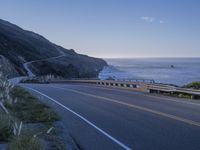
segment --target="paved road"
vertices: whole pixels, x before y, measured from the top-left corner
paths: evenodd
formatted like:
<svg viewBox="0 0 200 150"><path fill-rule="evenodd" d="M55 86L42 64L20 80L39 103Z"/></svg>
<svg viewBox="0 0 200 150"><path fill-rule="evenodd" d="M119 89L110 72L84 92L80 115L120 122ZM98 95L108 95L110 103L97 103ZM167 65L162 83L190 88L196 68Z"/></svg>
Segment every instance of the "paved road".
<svg viewBox="0 0 200 150"><path fill-rule="evenodd" d="M67 55L63 53L65 52L60 52L62 50L58 51L61 53L60 54L59 56L52 57L39 60L31 61L27 62L23 64L24 69L27 71L27 76L21 76L9 79L8 81L15 85L19 83L20 83L21 80L26 79L29 77L35 77L35 75L29 67L29 65L33 63L42 61L46 61L54 59L57 59L65 56Z"/></svg>
<svg viewBox="0 0 200 150"><path fill-rule="evenodd" d="M34 77L35 75L31 70L29 67L30 64L37 62L43 61L47 61L52 59L56 59L66 56L66 54L61 50L55 46L55 47L58 51L60 54L57 56L43 59L32 61L27 62L23 64L24 67L27 72L28 77Z"/></svg>
<svg viewBox="0 0 200 150"><path fill-rule="evenodd" d="M53 59L57 59L65 56L67 55L63 52L65 51L63 51L56 46L57 45L52 44L52 46L56 47L55 48L59 53L59 55L57 56L52 57L38 60L30 61L23 64L24 67L27 72L28 77L34 77L35 75L29 67L30 64L37 62L43 61L47 61Z"/></svg>
<svg viewBox="0 0 200 150"><path fill-rule="evenodd" d="M69 128L71 134L82 149L91 150L115 150L122 149L145 150L200 150L200 102L196 101L187 101L174 98L158 97L142 93L117 89L84 84L44 84L40 85L34 84L25 84L22 86L26 87L35 94L44 96L43 100L50 104L60 113L67 128Z"/></svg>
<svg viewBox="0 0 200 150"><path fill-rule="evenodd" d="M37 62L43 61L47 61L49 60L61 58L66 56L67 55L63 52L65 51L63 51L56 46L52 44L59 53L59 55L57 56L52 57L38 60L30 61L23 64L24 69L27 71L27 76L21 76L9 79L8 81L15 85L19 83L20 83L21 80L26 79L29 77L35 77L35 75L29 67L30 64Z"/></svg>

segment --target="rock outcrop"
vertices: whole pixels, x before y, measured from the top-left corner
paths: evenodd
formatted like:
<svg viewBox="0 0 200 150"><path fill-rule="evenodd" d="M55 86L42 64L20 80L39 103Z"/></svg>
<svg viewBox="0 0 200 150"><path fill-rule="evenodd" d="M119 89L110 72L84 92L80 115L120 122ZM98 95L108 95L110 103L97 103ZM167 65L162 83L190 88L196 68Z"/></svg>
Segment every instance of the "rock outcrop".
<svg viewBox="0 0 200 150"><path fill-rule="evenodd" d="M0 55L0 71L1 75L3 75L5 77L10 78L14 77L19 76L19 74L17 68L19 69L18 67L13 65L9 60L4 57L5 56Z"/></svg>

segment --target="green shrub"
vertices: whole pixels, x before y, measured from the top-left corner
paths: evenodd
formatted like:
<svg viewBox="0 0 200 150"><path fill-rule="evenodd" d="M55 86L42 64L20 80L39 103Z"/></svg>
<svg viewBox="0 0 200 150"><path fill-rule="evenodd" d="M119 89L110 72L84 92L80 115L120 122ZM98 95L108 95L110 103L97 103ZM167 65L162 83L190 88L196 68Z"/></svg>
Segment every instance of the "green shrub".
<svg viewBox="0 0 200 150"><path fill-rule="evenodd" d="M187 88L200 89L200 81L196 81L198 82L193 82L184 86L185 87Z"/></svg>
<svg viewBox="0 0 200 150"><path fill-rule="evenodd" d="M13 121L14 121L13 117L9 116L11 115L5 114L0 112L0 141L8 141L8 140L11 136L13 132Z"/></svg>
<svg viewBox="0 0 200 150"><path fill-rule="evenodd" d="M33 136L34 135L30 133L26 131L26 132L21 134L21 135L13 137L13 138L10 143L9 146L9 150L42 150L42 146L41 143L40 143L38 138Z"/></svg>
<svg viewBox="0 0 200 150"><path fill-rule="evenodd" d="M13 103L11 107L9 104L6 105L7 107L14 116L20 120L26 123L30 123L45 122L51 122L56 121L60 119L57 113L53 111L50 107L43 103L38 99L30 94L30 93L19 87L15 87L12 91L12 95L13 99L17 99L17 103L14 104Z"/></svg>
<svg viewBox="0 0 200 150"><path fill-rule="evenodd" d="M19 112L15 112L15 116L19 118L24 122L29 123L47 122L50 122L59 120L59 116L52 110L50 108L38 107L38 108L33 106L32 108L31 106L29 110L22 110Z"/></svg>

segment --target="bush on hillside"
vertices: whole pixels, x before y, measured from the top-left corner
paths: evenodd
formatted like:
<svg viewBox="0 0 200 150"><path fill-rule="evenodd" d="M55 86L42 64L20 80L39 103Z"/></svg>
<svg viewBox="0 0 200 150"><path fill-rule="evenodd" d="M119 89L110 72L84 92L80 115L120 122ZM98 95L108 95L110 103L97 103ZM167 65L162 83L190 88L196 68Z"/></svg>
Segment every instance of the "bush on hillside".
<svg viewBox="0 0 200 150"><path fill-rule="evenodd" d="M186 88L200 89L200 81L196 81L198 82L193 82L184 86Z"/></svg>

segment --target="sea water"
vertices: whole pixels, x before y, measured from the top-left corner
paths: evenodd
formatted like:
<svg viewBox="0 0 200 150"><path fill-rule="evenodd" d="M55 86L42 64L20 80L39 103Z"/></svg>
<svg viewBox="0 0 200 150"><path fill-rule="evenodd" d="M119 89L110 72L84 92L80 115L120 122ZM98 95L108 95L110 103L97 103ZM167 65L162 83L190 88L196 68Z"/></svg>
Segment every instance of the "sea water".
<svg viewBox="0 0 200 150"><path fill-rule="evenodd" d="M184 85L191 82L196 81L200 81L200 58L133 58L131 59L105 59L107 62L109 66L104 68L100 73L99 76L100 79L105 79L109 77L111 77L117 79L150 79L156 81L154 82L180 85Z"/></svg>

